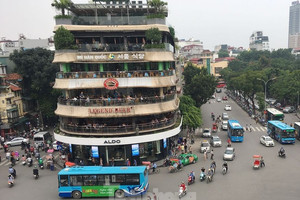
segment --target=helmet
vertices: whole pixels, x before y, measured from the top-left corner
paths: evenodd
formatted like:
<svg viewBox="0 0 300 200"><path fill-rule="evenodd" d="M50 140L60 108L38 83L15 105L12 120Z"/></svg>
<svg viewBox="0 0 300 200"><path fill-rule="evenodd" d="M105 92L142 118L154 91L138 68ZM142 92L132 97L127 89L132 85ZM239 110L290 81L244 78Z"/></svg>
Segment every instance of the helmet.
<svg viewBox="0 0 300 200"><path fill-rule="evenodd" d="M34 167L35 168L37 168L36 164Z"/></svg>
<svg viewBox="0 0 300 200"><path fill-rule="evenodd" d="M224 164L227 164L227 161L225 161Z"/></svg>
<svg viewBox="0 0 300 200"><path fill-rule="evenodd" d="M183 184L184 184L184 181L180 182Z"/></svg>

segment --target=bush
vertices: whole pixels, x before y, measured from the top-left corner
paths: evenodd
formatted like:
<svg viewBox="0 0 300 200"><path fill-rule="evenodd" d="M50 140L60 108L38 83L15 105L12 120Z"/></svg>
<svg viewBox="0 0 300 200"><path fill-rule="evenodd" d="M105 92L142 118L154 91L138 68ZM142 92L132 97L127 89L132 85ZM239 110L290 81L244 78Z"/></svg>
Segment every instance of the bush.
<svg viewBox="0 0 300 200"><path fill-rule="evenodd" d="M73 34L62 26L57 29L55 34L54 37L54 42L56 50L65 49L74 49L75 45L75 42Z"/></svg>
<svg viewBox="0 0 300 200"><path fill-rule="evenodd" d="M73 17L70 15L57 15L53 17L56 19L70 19Z"/></svg>
<svg viewBox="0 0 300 200"><path fill-rule="evenodd" d="M145 44L144 48L146 49L150 49L155 48L161 49L165 48L165 45L163 44Z"/></svg>

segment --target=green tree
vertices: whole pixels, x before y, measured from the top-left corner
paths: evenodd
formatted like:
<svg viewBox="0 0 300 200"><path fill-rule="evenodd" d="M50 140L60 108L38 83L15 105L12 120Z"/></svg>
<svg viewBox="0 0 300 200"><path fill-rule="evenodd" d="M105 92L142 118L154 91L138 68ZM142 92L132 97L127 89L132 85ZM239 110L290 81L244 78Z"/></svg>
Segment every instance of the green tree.
<svg viewBox="0 0 300 200"><path fill-rule="evenodd" d="M200 68L195 67L191 62L188 62L185 68L184 67L184 72L181 74L185 77L184 78L185 85L187 85L191 84L192 80L192 79L196 74L200 74L201 71Z"/></svg>
<svg viewBox="0 0 300 200"><path fill-rule="evenodd" d="M263 112L265 109L265 100L264 93L262 92L258 92L256 95L256 99L258 102L259 109L257 109L261 112Z"/></svg>
<svg viewBox="0 0 300 200"><path fill-rule="evenodd" d="M65 13L65 10L69 10L72 5L73 4L71 0L54 0L52 4L50 5L56 8L57 10L61 10L61 15L63 16L67 15Z"/></svg>
<svg viewBox="0 0 300 200"><path fill-rule="evenodd" d="M201 70L200 68L200 73L195 74L192 78L191 83L186 82L184 88L184 94L189 95L195 100L197 106L199 107L207 102L211 97L214 93L215 89L217 85L217 81L213 75L207 74L207 72L206 68L202 68Z"/></svg>
<svg viewBox="0 0 300 200"><path fill-rule="evenodd" d="M220 51L219 49L218 56L220 58L229 57L229 54L227 50L221 49Z"/></svg>
<svg viewBox="0 0 300 200"><path fill-rule="evenodd" d="M155 9L155 13L157 13L162 14L166 9L167 2L166 2L159 0L150 0L149 2L148 0L148 5L154 8Z"/></svg>
<svg viewBox="0 0 300 200"><path fill-rule="evenodd" d="M62 26L60 26L56 31L54 37L54 42L56 50L65 49L72 49L76 48L75 43L74 36L70 31L66 29Z"/></svg>
<svg viewBox="0 0 300 200"><path fill-rule="evenodd" d="M202 125L202 121L201 112L200 108L196 107L195 105L195 101L189 96L184 95L180 97L180 103L179 108L183 116L183 125L182 123L183 128L193 128L195 129L201 126Z"/></svg>
<svg viewBox="0 0 300 200"><path fill-rule="evenodd" d="M49 118L49 120L53 119L54 115L54 111L56 107L57 97L57 93L54 93L52 87L57 71L59 71L59 66L56 64L52 64L54 56L54 52L45 49L39 48L30 49L23 51L19 51L15 50L10 56L10 60L12 60L16 65L15 71L20 74L23 78L22 85L23 91L23 95L32 99L35 100L40 107L40 109L44 116L43 117ZM49 106L52 109L49 112Z"/></svg>
<svg viewBox="0 0 300 200"><path fill-rule="evenodd" d="M151 28L147 30L146 33L146 39L149 41L151 41L151 44L159 44L162 38L162 34L159 30L158 28Z"/></svg>

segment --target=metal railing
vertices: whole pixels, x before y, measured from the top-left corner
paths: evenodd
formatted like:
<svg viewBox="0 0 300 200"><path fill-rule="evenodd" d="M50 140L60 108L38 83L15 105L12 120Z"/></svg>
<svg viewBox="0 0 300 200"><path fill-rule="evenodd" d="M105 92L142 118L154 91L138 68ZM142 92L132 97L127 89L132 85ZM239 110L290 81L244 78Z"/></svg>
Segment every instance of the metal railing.
<svg viewBox="0 0 300 200"><path fill-rule="evenodd" d="M101 106L118 106L135 105L152 104L165 102L173 100L178 96L175 94L168 94L162 97L151 97L135 98L120 98L114 99L116 98L101 98L100 100L100 97L96 99L95 98L89 99L76 99L78 100L70 99L66 99L62 97L58 98L58 104L72 106L82 106L86 107Z"/></svg>
<svg viewBox="0 0 300 200"><path fill-rule="evenodd" d="M56 74L56 78L61 79L73 79L92 78L114 78L112 77L119 78L125 78L144 77L154 77L173 76L175 73L175 71L170 69L171 70L149 70L129 71L108 71L102 72L98 71L80 72L57 72Z"/></svg>
<svg viewBox="0 0 300 200"><path fill-rule="evenodd" d="M60 124L60 127L61 131L72 132L77 133L90 134L94 133L99 134L109 134L118 133L120 134L125 133L129 134L145 132L152 130L157 130L166 128L174 125L178 119L178 115L176 113L173 117L168 119L164 121L160 121L156 123L144 123L133 125L127 125L123 126L121 120L119 126L106 126L97 124L95 125L75 125L71 125L63 123Z"/></svg>

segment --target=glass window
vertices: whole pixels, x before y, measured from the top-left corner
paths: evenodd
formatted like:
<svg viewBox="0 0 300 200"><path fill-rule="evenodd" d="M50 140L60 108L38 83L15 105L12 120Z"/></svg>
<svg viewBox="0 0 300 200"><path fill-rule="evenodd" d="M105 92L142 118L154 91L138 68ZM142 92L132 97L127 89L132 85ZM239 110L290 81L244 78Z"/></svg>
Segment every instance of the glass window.
<svg viewBox="0 0 300 200"><path fill-rule="evenodd" d="M63 186L68 186L68 176L66 175L61 175L60 178L60 184L61 188Z"/></svg>
<svg viewBox="0 0 300 200"><path fill-rule="evenodd" d="M83 184L82 176L70 176L70 185L73 186L82 186Z"/></svg>
<svg viewBox="0 0 300 200"><path fill-rule="evenodd" d="M105 185L105 176L103 175L97 175L98 186L99 185Z"/></svg>
<svg viewBox="0 0 300 200"><path fill-rule="evenodd" d="M84 186L93 186L97 185L97 176L95 175L85 175L84 177L83 175L84 182Z"/></svg>
<svg viewBox="0 0 300 200"><path fill-rule="evenodd" d="M111 175L112 179L111 177L111 182L114 183L125 183L125 175L121 174L117 174L119 175Z"/></svg>
<svg viewBox="0 0 300 200"><path fill-rule="evenodd" d="M126 174L126 184L131 185L139 185L140 183L139 174Z"/></svg>

